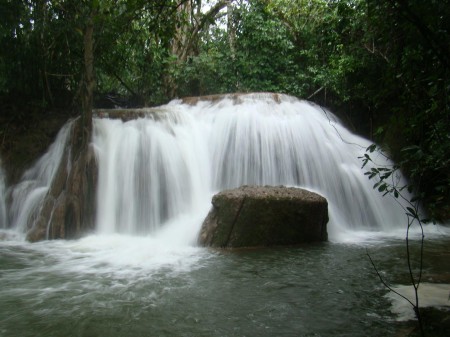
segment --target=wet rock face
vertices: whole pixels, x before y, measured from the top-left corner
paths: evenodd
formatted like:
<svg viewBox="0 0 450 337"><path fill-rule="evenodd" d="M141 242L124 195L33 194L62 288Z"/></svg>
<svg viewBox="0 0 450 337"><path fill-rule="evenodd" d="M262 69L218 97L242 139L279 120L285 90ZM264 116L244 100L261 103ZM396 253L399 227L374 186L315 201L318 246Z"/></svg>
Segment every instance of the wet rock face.
<svg viewBox="0 0 450 337"><path fill-rule="evenodd" d="M200 245L205 246L226 248L239 247L255 247L293 245L308 242L327 241L328 206L327 200L318 194L299 188L289 188L281 186L276 187L268 186L244 186L236 189L223 191L215 195L212 200L212 208L203 223L198 240Z"/></svg>
<svg viewBox="0 0 450 337"><path fill-rule="evenodd" d="M32 242L47 239L70 239L77 238L94 229L96 209L96 196L98 169L94 151L92 147L88 145L82 145L80 141L83 130L81 126L81 118L75 122L62 159L51 185L46 195L37 220L33 227L27 232L27 239Z"/></svg>

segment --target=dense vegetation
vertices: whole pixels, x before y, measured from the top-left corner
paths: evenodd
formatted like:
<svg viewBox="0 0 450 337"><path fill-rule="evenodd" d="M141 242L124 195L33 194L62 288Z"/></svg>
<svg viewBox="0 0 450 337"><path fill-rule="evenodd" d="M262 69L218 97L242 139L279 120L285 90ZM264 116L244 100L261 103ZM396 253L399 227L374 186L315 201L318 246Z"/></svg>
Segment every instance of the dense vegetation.
<svg viewBox="0 0 450 337"><path fill-rule="evenodd" d="M11 125L32 125L34 120L47 118L51 111L81 111L87 81L86 54L90 31L95 79L95 106L127 105L158 105L174 97L232 92L263 91L282 92L315 101L336 111L350 127L382 144L417 186L432 215L442 219L450 218L450 157L449 76L450 52L449 23L450 5L448 0L162 0L142 0L5 0L0 3L0 109L2 113L0 131L2 152L11 134Z"/></svg>

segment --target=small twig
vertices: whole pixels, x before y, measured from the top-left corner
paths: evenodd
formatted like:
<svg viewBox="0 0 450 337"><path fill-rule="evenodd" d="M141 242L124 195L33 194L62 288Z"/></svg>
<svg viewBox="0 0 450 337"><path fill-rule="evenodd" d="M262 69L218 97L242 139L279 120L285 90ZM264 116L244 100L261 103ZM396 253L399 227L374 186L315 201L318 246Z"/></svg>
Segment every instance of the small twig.
<svg viewBox="0 0 450 337"><path fill-rule="evenodd" d="M368 257L377 275L384 286L390 291L396 294L401 297L407 301L414 307L416 306L406 297L397 291L392 288L384 279L381 275L376 266L369 253L367 247L366 249L366 254Z"/></svg>
<svg viewBox="0 0 450 337"><path fill-rule="evenodd" d="M318 89L307 98L308 100L315 96L317 94L321 92L324 88L325 87L321 87Z"/></svg>
<svg viewBox="0 0 450 337"><path fill-rule="evenodd" d="M330 124L334 129L338 135L341 140L345 143L347 144L356 146L360 148L364 148L365 147L361 145L356 143L352 143L345 140L332 122L329 116L327 111L321 105L320 107L324 113L327 118L329 122L329 126Z"/></svg>

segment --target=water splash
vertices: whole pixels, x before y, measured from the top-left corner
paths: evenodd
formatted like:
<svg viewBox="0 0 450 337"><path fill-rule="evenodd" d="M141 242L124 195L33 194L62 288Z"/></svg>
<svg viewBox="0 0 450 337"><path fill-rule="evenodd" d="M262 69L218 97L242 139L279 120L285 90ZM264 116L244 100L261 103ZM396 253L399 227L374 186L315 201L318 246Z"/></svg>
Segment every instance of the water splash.
<svg viewBox="0 0 450 337"><path fill-rule="evenodd" d="M372 189L372 183L362 174L360 157L371 142L353 134L343 127L334 115L317 106L288 96L267 94L250 94L202 101L192 104L175 101L164 107L163 112L156 112L148 117L124 122L119 120L97 119L94 124L94 143L99 155L99 192L97 225L100 233L153 233L166 223L174 223L175 218L189 214L196 214L210 204L211 195L220 190L237 187L244 184L300 186L317 192L325 196L329 201L330 221L328 228L330 239L336 239L347 230L386 230L400 226L403 219L403 211L397 204ZM191 230L195 232L199 228L197 223Z"/></svg>

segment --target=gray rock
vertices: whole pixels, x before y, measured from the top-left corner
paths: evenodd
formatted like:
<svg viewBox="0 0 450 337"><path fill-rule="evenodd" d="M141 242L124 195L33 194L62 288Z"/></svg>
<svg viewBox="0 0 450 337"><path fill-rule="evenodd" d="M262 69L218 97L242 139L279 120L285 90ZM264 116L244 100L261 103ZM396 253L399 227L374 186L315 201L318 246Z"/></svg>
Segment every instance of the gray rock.
<svg viewBox="0 0 450 337"><path fill-rule="evenodd" d="M327 241L328 204L325 198L315 193L299 188L289 188L281 186L243 186L236 189L223 191L215 195L212 200L212 208L203 223L198 241L201 246L228 248L235 247L256 247L294 245L307 242Z"/></svg>
<svg viewBox="0 0 450 337"><path fill-rule="evenodd" d="M98 168L93 148L83 138L83 130L80 119L74 122L73 128L57 172L48 191L37 219L34 225L27 233L27 240L33 242L47 239L70 239L77 238L94 229L96 210L96 194L98 175Z"/></svg>

